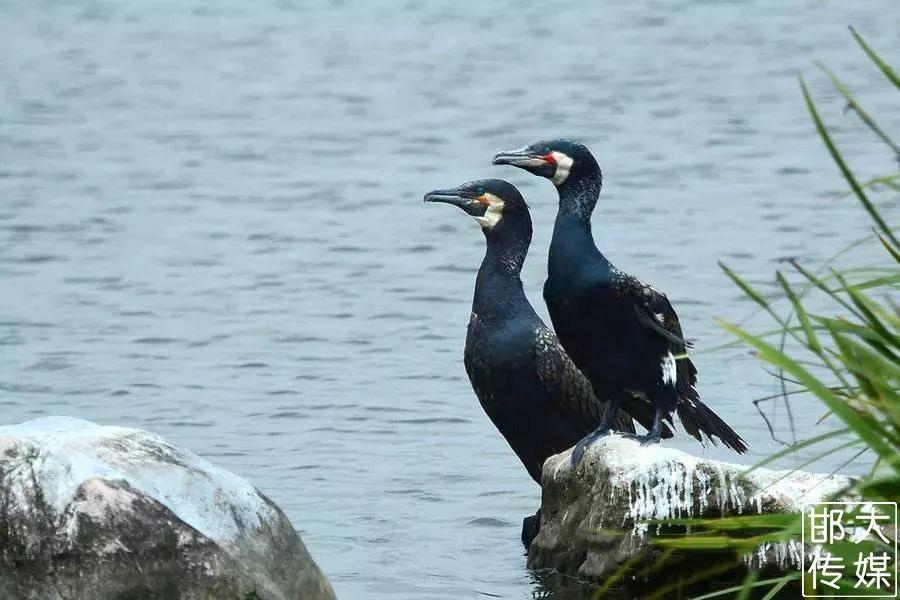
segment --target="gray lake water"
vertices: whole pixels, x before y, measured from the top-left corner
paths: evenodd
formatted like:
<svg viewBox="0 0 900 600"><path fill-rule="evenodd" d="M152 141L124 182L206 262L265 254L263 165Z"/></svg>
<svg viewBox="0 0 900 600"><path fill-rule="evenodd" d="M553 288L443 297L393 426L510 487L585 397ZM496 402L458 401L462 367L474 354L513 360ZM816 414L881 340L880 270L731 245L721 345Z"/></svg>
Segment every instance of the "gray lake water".
<svg viewBox="0 0 900 600"><path fill-rule="evenodd" d="M696 345L702 395L751 442L750 463L777 448L749 401L778 389L746 349L700 352L729 340L712 318L745 321L755 310L718 270L718 259L764 286L785 256L818 263L870 229L853 199L835 197L845 186L808 121L796 77L803 70L841 144L863 177L897 170L888 152L843 106L814 61L834 68L889 129L897 130L896 95L851 40L845 25L854 24L890 60L900 52L897 1L571 2L85 2L0 0L0 420L13 423L40 415L61 414L146 428L248 477L286 510L341 598L547 598L528 572L519 538L520 519L538 507L540 493L479 408L466 380L461 357L474 277L484 246L476 224L449 207L422 205L422 192L482 176L504 176L520 186L533 208L537 231L524 277L531 299L545 315L539 293L556 200L551 185L513 169L490 167L493 152L558 134L578 137L592 145L605 171L605 189L593 224L600 247L620 266L667 291ZM811 430L822 409L797 401L799 435ZM693 439L671 443L701 453ZM780 433L787 437L783 410L776 415Z"/></svg>

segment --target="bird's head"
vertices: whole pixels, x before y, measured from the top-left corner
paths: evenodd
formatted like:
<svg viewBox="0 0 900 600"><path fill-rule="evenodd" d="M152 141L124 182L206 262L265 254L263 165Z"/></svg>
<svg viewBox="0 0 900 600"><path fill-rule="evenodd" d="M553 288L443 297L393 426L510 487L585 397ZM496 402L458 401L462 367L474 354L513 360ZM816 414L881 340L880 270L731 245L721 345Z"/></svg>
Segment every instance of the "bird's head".
<svg viewBox="0 0 900 600"><path fill-rule="evenodd" d="M516 240L529 242L532 234L532 225L527 205L517 188L504 180L496 179L481 179L467 182L455 188L434 190L424 195L424 201L451 204L458 207L471 216L481 225L486 237L490 240Z"/></svg>
<svg viewBox="0 0 900 600"><path fill-rule="evenodd" d="M493 165L511 165L549 179L558 187L571 180L584 176L598 176L600 172L598 164L588 148L582 143L567 139L556 139L547 141L540 141L520 149L497 153L493 159Z"/></svg>

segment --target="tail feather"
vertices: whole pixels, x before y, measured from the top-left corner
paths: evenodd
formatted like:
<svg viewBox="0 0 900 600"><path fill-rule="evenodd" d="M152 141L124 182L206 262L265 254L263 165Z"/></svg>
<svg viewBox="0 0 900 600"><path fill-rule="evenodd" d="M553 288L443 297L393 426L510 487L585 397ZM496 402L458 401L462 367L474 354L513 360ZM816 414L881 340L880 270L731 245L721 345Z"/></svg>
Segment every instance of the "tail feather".
<svg viewBox="0 0 900 600"><path fill-rule="evenodd" d="M745 453L748 449L745 441L711 409L697 397L687 399L682 399L677 406L678 415L686 431L698 440L703 442L703 435L715 444L717 438L726 446L738 453Z"/></svg>

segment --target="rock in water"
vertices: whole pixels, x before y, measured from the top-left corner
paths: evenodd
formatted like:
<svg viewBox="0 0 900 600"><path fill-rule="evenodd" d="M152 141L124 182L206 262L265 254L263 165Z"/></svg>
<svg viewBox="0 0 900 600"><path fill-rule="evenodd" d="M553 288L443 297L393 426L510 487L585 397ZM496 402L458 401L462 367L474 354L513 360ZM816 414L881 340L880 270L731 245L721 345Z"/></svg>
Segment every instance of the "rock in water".
<svg viewBox="0 0 900 600"><path fill-rule="evenodd" d="M178 449L157 436L137 429L103 426L74 418L48 417L0 428L0 598L35 599L77 599L286 600L334 599L330 585L311 558L291 523L278 507L245 480L189 452Z"/></svg>
<svg viewBox="0 0 900 600"><path fill-rule="evenodd" d="M825 497L839 492L851 483L846 477L759 469L745 477L746 466L698 458L678 450L659 445L644 447L634 440L611 434L594 443L577 468L571 466L571 451L550 457L543 466L540 531L529 546L528 566L536 569L551 568L563 573L599 580L630 559L647 560L652 550L648 542L648 519L711 517L746 514L800 512L803 503L820 501ZM785 569L800 566L801 544L797 542L763 547L744 561L762 567Z"/></svg>

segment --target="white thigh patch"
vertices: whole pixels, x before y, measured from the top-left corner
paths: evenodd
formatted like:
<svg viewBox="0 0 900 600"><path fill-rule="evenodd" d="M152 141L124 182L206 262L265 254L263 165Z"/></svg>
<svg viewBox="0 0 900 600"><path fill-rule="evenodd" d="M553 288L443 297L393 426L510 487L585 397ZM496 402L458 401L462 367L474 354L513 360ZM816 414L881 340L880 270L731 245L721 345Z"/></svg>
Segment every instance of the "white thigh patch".
<svg viewBox="0 0 900 600"><path fill-rule="evenodd" d="M664 384L675 386L677 379L677 364L674 355L669 351L666 356L664 356L661 362L662 376L662 380Z"/></svg>

